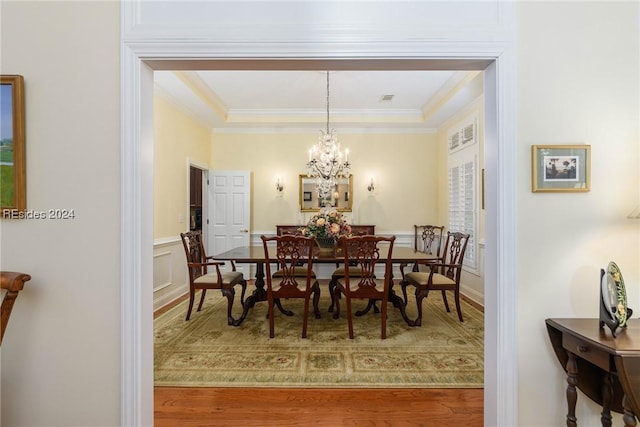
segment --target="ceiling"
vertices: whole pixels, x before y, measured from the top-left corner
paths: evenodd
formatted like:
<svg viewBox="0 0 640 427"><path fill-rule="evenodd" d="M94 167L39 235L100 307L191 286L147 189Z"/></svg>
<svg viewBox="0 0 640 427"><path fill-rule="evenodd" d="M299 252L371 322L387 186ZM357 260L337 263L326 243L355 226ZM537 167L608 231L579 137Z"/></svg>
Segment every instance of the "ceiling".
<svg viewBox="0 0 640 427"><path fill-rule="evenodd" d="M327 71L309 70L185 70L181 71L154 71L155 91L196 117L214 130L243 131L271 129L325 129L327 122ZM353 129L428 131L436 130L454 114L483 93L482 71L418 70L363 70L339 70L329 72L329 115L330 127L340 130Z"/></svg>

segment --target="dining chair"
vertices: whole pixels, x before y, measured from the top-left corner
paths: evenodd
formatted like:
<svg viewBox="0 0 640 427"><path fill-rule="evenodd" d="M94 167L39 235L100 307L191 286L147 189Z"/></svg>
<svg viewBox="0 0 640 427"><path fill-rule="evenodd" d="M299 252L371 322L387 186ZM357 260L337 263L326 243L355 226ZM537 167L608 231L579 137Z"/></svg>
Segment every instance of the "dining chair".
<svg viewBox="0 0 640 427"><path fill-rule="evenodd" d="M187 260L187 266L189 278L189 305L185 321L190 320L192 310L196 291L201 289L201 295L197 311L201 310L205 297L207 289L220 289L223 296L227 298L227 319L228 325L238 326L239 324L232 316L232 311L235 295L235 286L240 285L242 289L241 298L241 304L244 305L244 299L247 283L241 272L237 272L234 261L230 261L231 267L231 271L222 271L220 267L226 264L221 261L215 261L213 257L206 255L202 239L202 235L200 230L196 230L185 233L180 233ZM215 267L215 273L208 273L208 267Z"/></svg>
<svg viewBox="0 0 640 427"><path fill-rule="evenodd" d="M19 293L23 288L25 283L31 279L31 276L28 274L17 272L2 271L0 274L0 284L3 294L0 312L1 325L0 330L0 344L1 344L15 301Z"/></svg>
<svg viewBox="0 0 640 427"><path fill-rule="evenodd" d="M320 288L313 269L313 260L315 241L312 237L306 237L301 235L286 234L279 236L266 237L262 234L261 239L263 244L266 274L269 327L270 339L275 336L275 319L274 306L278 305L279 309L286 315L291 316L294 312L283 310L279 300L295 298L304 300L302 338L306 338L310 300L312 294L315 318L320 318L318 306L320 295ZM275 272L272 272L272 263L277 266Z"/></svg>
<svg viewBox="0 0 640 427"><path fill-rule="evenodd" d="M435 259L429 262L436 262L440 257L442 241L445 227L443 226L427 225L414 225L414 251L434 255L435 255ZM405 269L408 264L403 263L399 266L401 273L401 277L404 277ZM417 271L421 268L419 263L414 263L412 267L412 271Z"/></svg>
<svg viewBox="0 0 640 427"><path fill-rule="evenodd" d="M345 268L338 263L336 263L336 269L332 273L328 288L331 299L328 312L333 312L334 308L334 295L333 290L334 290L338 280L344 278L345 272ZM374 235L373 226L352 226L352 236ZM352 267L350 271L350 277L361 277L362 269L352 262ZM374 304L374 312L379 312L378 308Z"/></svg>
<svg viewBox="0 0 640 427"><path fill-rule="evenodd" d="M415 293L418 316L414 322L414 326L420 326L422 318L422 302L431 290L440 290L446 310L450 312L446 291L453 291L459 320L463 323L463 317L460 305L460 281L465 253L470 235L458 232L447 232L442 258L436 262L426 262L429 271L414 271L406 273L400 283L403 293L405 306L407 302L406 288L411 285L416 288Z"/></svg>
<svg viewBox="0 0 640 427"><path fill-rule="evenodd" d="M381 338L386 339L387 306L392 275L391 266L392 254L395 236L388 237L369 235L361 236L347 237L340 239L339 243L344 256L344 277L337 280L334 290L334 319L339 317L340 310L339 295L344 295L346 303L347 318L349 335L350 339L354 339L352 299L381 300ZM384 269L384 278L376 278L375 269L377 265L382 265ZM386 254L381 248L386 245Z"/></svg>

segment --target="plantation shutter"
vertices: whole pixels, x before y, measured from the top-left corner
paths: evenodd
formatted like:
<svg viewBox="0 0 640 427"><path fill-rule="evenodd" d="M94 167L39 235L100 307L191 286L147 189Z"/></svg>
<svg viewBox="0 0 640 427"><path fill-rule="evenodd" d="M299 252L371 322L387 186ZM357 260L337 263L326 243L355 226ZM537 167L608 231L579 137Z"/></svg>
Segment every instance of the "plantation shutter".
<svg viewBox="0 0 640 427"><path fill-rule="evenodd" d="M457 163L454 161L451 162L448 175L449 205L449 231L470 234L470 238L467 247L464 259L464 265L474 269L477 267L476 252L476 225L477 223L476 204L477 197L476 172L477 168L475 159Z"/></svg>

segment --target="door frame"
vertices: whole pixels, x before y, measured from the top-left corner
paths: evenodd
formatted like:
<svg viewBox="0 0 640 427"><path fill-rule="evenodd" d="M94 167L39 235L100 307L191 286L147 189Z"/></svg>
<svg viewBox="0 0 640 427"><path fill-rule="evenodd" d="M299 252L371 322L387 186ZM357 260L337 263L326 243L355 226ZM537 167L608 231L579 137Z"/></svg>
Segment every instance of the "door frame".
<svg viewBox="0 0 640 427"><path fill-rule="evenodd" d="M491 61L485 72L485 164L486 206L485 237L486 244L485 307L485 425L516 425L518 404L516 318L515 314L517 281L515 275L516 220L515 213L515 71L513 47L497 42L481 45L458 43L453 53L451 45L435 43L424 45L412 52L373 51L376 47L369 45L361 48L374 56L382 57L391 65L401 63L409 56L416 60L441 61L443 57L453 57L466 63L470 61ZM121 160L121 425L153 426L153 314L152 301L153 185L153 69L170 69L171 59L180 60L194 51L195 45L184 43L173 45L165 41L140 43L123 41L121 66L122 74L121 121L122 125ZM206 62L229 59L244 59L257 62L256 67L264 67L265 51L269 51L274 63L286 58L305 61L299 52L287 51L287 46L265 46L256 43L224 49L214 44L207 45ZM361 61L357 54L333 51L313 54L314 63L325 61L330 68L336 57L344 64ZM204 49L202 42L196 48Z"/></svg>
<svg viewBox="0 0 640 427"><path fill-rule="evenodd" d="M202 236L207 236L208 224L203 219L208 217L208 192L206 189L205 185L208 179L209 168L207 164L188 158L187 159L187 175L186 179L187 185L186 192L187 196L185 213L186 223L185 228L188 232L189 228L190 202L189 198L190 190L190 168L193 167L201 170L202 174L203 184L201 192L202 202L202 215L203 221L201 227ZM209 250L205 244L205 251Z"/></svg>

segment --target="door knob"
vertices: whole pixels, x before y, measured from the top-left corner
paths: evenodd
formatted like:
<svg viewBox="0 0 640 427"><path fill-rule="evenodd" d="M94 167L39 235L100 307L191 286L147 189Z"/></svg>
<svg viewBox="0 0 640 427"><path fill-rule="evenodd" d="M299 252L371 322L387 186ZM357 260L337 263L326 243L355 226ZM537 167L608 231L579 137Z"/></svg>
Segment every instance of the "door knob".
<svg viewBox="0 0 640 427"><path fill-rule="evenodd" d="M244 229L240 230L240 232L244 233L248 233L248 229Z"/></svg>

